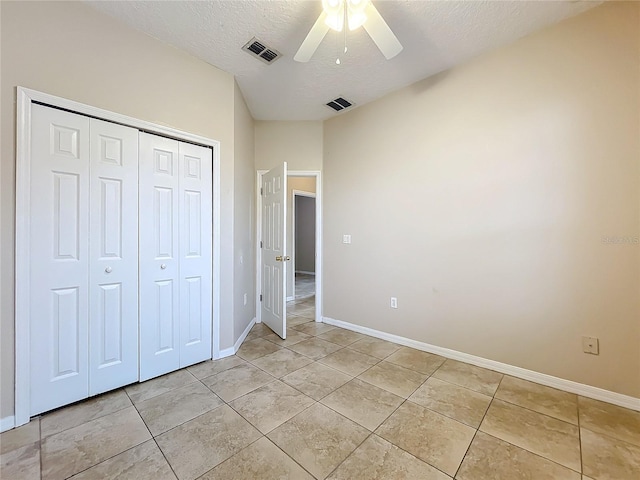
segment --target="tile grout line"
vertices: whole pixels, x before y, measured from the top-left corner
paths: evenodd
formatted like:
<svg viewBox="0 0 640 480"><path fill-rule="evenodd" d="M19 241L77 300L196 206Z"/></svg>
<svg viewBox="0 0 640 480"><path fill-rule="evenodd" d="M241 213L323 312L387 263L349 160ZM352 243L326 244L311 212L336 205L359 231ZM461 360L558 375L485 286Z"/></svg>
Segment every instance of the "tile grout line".
<svg viewBox="0 0 640 480"><path fill-rule="evenodd" d="M482 433L489 435L500 440L530 453L572 471L582 474L583 467L582 462L582 450L580 426L534 410L530 409L526 407L503 400L494 396L489 406L490 407L494 402L494 400L508 404L527 411L536 414L561 422L573 427L577 427L578 431L578 445L580 453L580 472L574 469L557 461L536 452L534 452L522 446L518 445L496 436L483 431ZM488 407L485 415L489 411ZM477 430L480 431L480 425Z"/></svg>
<svg viewBox="0 0 640 480"><path fill-rule="evenodd" d="M584 475L584 456L582 453L582 430L580 427L580 407L578 407L578 446L580 449L580 473Z"/></svg>
<svg viewBox="0 0 640 480"><path fill-rule="evenodd" d="M405 403L410 402L432 412L450 419L455 421L463 425L465 425L471 428L475 428L467 425L460 421L453 418L447 416L439 412L437 412L421 405L417 404L409 399L410 397L432 377L434 373L438 371L446 361L446 360L440 364L434 371L427 375L427 377L413 392L408 398L404 398L403 402L390 413L376 428L371 434L378 436L382 439L387 442L404 452L422 462L439 471L448 476L449 474L428 462L417 457L400 446L385 438L377 434L376 431L395 413L402 407ZM399 350L399 349L394 352L388 355L377 363L376 365L384 361ZM462 459L458 468L459 469L466 456L466 451ZM473 444L473 439L477 433L478 429L475 429L476 433L474 433L474 436L469 444L470 447L472 442ZM489 409L487 406L487 412ZM357 376L353 378L358 378ZM502 379L499 380L502 382ZM384 389L382 390L389 391ZM351 456L352 452L349 456ZM455 476L451 478L455 478ZM372 369L374 365L373 364ZM492 399L493 402L493 396ZM486 410L485 413L486 416ZM457 469L456 472L457 475ZM406 347L409 348L411 347ZM394 362L389 362L392 363ZM410 370L412 369L407 369ZM376 387L379 388L381 387ZM392 393L394 392L389 392ZM468 447L467 450L468 452Z"/></svg>
<svg viewBox="0 0 640 480"><path fill-rule="evenodd" d="M165 453L160 446L157 441L155 437L152 437L152 439L165 461L171 471L177 480L179 478L173 467L166 456Z"/></svg>
<svg viewBox="0 0 640 480"><path fill-rule="evenodd" d="M562 422L575 427L579 427L579 425L573 423L546 413L535 410L526 406L524 406L502 398L495 397L496 392L497 393L502 382L501 378L498 388L495 393L491 396L491 400L490 405L494 399L501 402L506 403L510 405L518 407L528 411L534 413ZM468 387L451 382L450 381L441 379L437 377L433 377L435 379L454 386L476 393L489 397L489 395L483 393ZM510 376L506 374L502 374L503 378L508 376ZM534 382L529 382L538 385L542 385ZM477 368L483 368L482 366ZM565 393L570 393L566 392L562 391ZM449 415L441 414L447 416ZM613 436L609 438L614 438ZM432 374L429 378L431 378ZM573 394L577 396L577 394ZM490 371L494 372L493 370Z"/></svg>
<svg viewBox="0 0 640 480"><path fill-rule="evenodd" d="M200 479L220 466L229 461L236 456L266 436L264 434L257 439L251 442L219 463L195 478L195 480L199 480ZM177 476L176 474L176 478L178 478Z"/></svg>
<svg viewBox="0 0 640 480"><path fill-rule="evenodd" d="M157 442L157 437L165 434L181 426L215 410L223 405L227 406L239 415L261 434L263 436L262 432L247 420L243 417L228 403L220 397L214 392L206 385L202 381L198 379L199 382L212 393L224 403L202 413L191 419L185 421L155 436L149 432L152 436L154 442L160 451L171 470L177 479L179 478L173 467L171 463L166 456L164 452ZM213 467L196 478L199 478L206 474L210 471L231 458L244 449L244 448L231 455L226 459ZM263 437L260 437L245 447L246 448L258 440ZM146 421L145 424L146 427Z"/></svg>
<svg viewBox="0 0 640 480"><path fill-rule="evenodd" d="M488 413L495 399L495 395L499 388L504 378L504 374L501 378L499 383L491 398L491 400L484 413L482 418L479 423L469 444L453 476L454 480L458 474L474 442L482 424Z"/></svg>
<svg viewBox="0 0 640 480"><path fill-rule="evenodd" d="M537 411L525 406L500 398L492 397L493 399L507 404L513 406L520 408L529 412L537 414L543 416L547 418L561 422L570 426L580 428L579 425L575 424L559 418L553 416L549 414Z"/></svg>
<svg viewBox="0 0 640 480"><path fill-rule="evenodd" d="M151 439L154 443L158 449L175 478L178 479L178 476L173 467L166 456L164 452L158 443L155 436L151 432L149 428L144 419L140 413L137 407L130 398L129 394L125 390L125 393L129 398L148 431L151 436Z"/></svg>
<svg viewBox="0 0 640 480"><path fill-rule="evenodd" d="M412 453L406 450L392 441L376 433L377 430L394 414L407 402L410 400L406 399L387 417L386 417L384 421L380 423L372 433L380 438L385 441L396 447L402 451L408 454L422 462L437 470L450 477L447 473L442 470L434 465L418 457Z"/></svg>
<svg viewBox="0 0 640 480"><path fill-rule="evenodd" d="M582 443L582 436L580 420L580 410L579 399L576 395L576 410L578 425L578 435L580 454L580 462L581 474L584 474L584 463Z"/></svg>
<svg viewBox="0 0 640 480"><path fill-rule="evenodd" d="M505 401L495 397L501 385L503 380L508 375L503 375L492 397L492 399L488 406L469 446L456 472L457 475L476 437L478 432L480 432L491 437L527 452L537 457L557 465L568 470L581 474L583 474L567 466L545 456L496 436L480 430L480 428L494 400ZM531 410L516 404L512 404L509 402L504 402L538 414L559 420L559 419ZM568 422L564 422L570 425L575 426L575 425ZM580 446L580 450L582 453L581 444Z"/></svg>
<svg viewBox="0 0 640 480"><path fill-rule="evenodd" d="M371 431L368 431L368 435L355 447L353 451L352 451L340 462L338 464L334 469L329 472L329 474L324 477L325 479L329 477L340 468L340 466L346 462L368 439L375 434Z"/></svg>
<svg viewBox="0 0 640 480"><path fill-rule="evenodd" d="M120 389L127 397L131 403L130 405L90 419L80 424L65 429L50 435L43 439L42 436L42 416L40 415L38 428L39 430L39 440L38 440L40 460L40 477L42 480L43 470L43 462L42 447L44 440L70 430L94 421L119 412L126 409L133 407L136 412L147 429L148 431L148 428L135 406L122 386ZM149 440L145 440L144 442L140 443L115 454L72 474L71 476L76 475L96 466L111 459L120 454L137 447ZM87 399L74 403L79 404L87 400ZM108 392L100 395L105 395L113 392ZM66 407L62 407L55 410L60 410ZM151 438L154 438L150 431Z"/></svg>
<svg viewBox="0 0 640 480"><path fill-rule="evenodd" d="M301 464L292 457L286 452L282 449L273 441L266 435L263 436L281 452L290 459L297 465L310 475L312 478L316 478L315 475L314 475Z"/></svg>
<svg viewBox="0 0 640 480"><path fill-rule="evenodd" d="M39 460L39 474L40 480L42 480L43 470L43 459L42 448L43 444L42 433L42 424L41 422L42 418L41 415L38 421L38 446Z"/></svg>
<svg viewBox="0 0 640 480"><path fill-rule="evenodd" d="M448 476L449 476L447 473L437 467L426 461L420 458L419 458L410 452L409 452L400 446L396 444L392 441L387 439L382 436L377 434L376 431L394 414L406 403L410 401L408 396L404 401L383 420L376 428L372 433L385 441L396 447L402 451L410 455L420 461L439 471ZM425 384L428 379L432 377L433 373L434 373L446 362L444 362L429 375L428 376L421 385L416 388L412 394L423 385ZM389 355L389 356L393 355L393 353ZM414 403L416 402L412 402L410 403ZM388 358L388 355L387 357L384 358ZM427 407L422 407L425 408ZM434 412L437 413L439 412Z"/></svg>
<svg viewBox="0 0 640 480"><path fill-rule="evenodd" d="M246 421L262 435L262 436L244 448L248 448L248 447L262 438L266 438L270 442L279 450L296 464L300 466L303 470L313 477L316 477L283 450L268 437L268 434L272 432L279 427L302 413L310 408L318 402L314 399L305 394L309 398L311 398L314 402L304 409L292 417L276 427L271 430L266 434L263 433L254 425L239 412L232 407L229 402L222 399L221 400L242 418ZM232 458L239 453L245 449L242 449L232 455L224 461L217 465L210 470L212 470L223 463ZM235 399L231 401L233 401L255 391L255 389ZM277 380L274 376L274 380ZM304 395L302 391L300 393Z"/></svg>
<svg viewBox="0 0 640 480"><path fill-rule="evenodd" d="M126 395L125 387L119 387L117 389L99 394L93 397L89 397L75 402L71 404L62 406L50 411L37 415L40 419L39 429L41 440L45 440L42 437L42 419L47 415L73 407L81 405L92 400L94 400L106 395L115 393L119 390L122 390ZM81 424L68 427L49 435L46 438L62 433L87 423L121 411L134 405L130 399L131 404L124 407L113 410L106 413L102 413L81 423Z"/></svg>
<svg viewBox="0 0 640 480"><path fill-rule="evenodd" d="M206 411L190 419L183 421L183 422L172 427L167 430L157 434L155 436L149 431L153 439L154 439L167 433L183 425L217 409L225 404L226 402L208 387L203 384L205 388L206 388L224 403L217 406ZM144 419L140 413L134 405L138 414L141 418L148 430L149 428Z"/></svg>
<svg viewBox="0 0 640 480"><path fill-rule="evenodd" d="M158 376L150 379L143 382L134 383L121 388L127 395L134 406L136 405L131 396L125 389L133 385L142 385L148 382L176 373L183 371L192 377L193 380L177 386L171 387L168 390L161 393L155 394L150 397L143 400L139 400L138 403L141 403L152 399L161 395L178 389L199 381L199 379L189 371L189 367L184 367L169 373Z"/></svg>
<svg viewBox="0 0 640 480"><path fill-rule="evenodd" d="M612 441L622 443L622 444L637 448L640 448L640 444L636 444L613 436L607 433L603 433L595 430L586 426L581 426L580 428L588 431L596 435L602 436Z"/></svg>
<svg viewBox="0 0 640 480"><path fill-rule="evenodd" d="M332 390L328 393L317 400L299 389L295 386L288 383L282 380L281 381L302 394L307 396L317 402L319 402L325 398L336 390L340 388L347 383L348 383L356 377L351 377L348 381ZM291 373L294 373L307 367L314 363L318 363L321 365L336 371L336 372L341 373L345 375L349 375L338 370L326 365L322 364L317 361L315 361L298 370Z"/></svg>
<svg viewBox="0 0 640 480"><path fill-rule="evenodd" d="M138 410L133 403L127 407L133 406L136 412L140 418L148 432L151 438L142 442L132 446L122 451L102 460L79 471L72 473L68 478L72 477L104 463L105 462L114 458L117 456L136 448L150 440L155 440L148 427L146 423L140 414ZM116 413L124 409L121 409L110 413ZM127 393L122 389L125 394L129 397ZM171 469L169 462L165 459ZM100 418L106 416L105 414L101 417L97 417ZM42 470L41 472L41 479L42 477ZM159 450L162 452L158 445ZM129 398L130 402L132 400ZM94 419L89 421L96 420ZM83 422L86 424L87 422ZM41 457L42 460L42 454Z"/></svg>
<svg viewBox="0 0 640 480"><path fill-rule="evenodd" d="M499 441L524 451L525 452L534 456L541 459L554 464L560 467L570 471L579 474L577 475L582 475L581 473L574 469L542 455L538 453L529 450L520 446L514 444L508 441L489 433L482 431L478 430L479 432L491 437Z"/></svg>

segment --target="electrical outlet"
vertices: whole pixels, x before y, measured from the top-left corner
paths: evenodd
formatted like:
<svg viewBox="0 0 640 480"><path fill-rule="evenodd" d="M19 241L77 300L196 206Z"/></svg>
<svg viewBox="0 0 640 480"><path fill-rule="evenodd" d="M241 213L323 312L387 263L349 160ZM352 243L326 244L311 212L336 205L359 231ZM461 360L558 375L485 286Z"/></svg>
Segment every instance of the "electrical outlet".
<svg viewBox="0 0 640 480"><path fill-rule="evenodd" d="M587 353L597 355L599 354L599 342L598 338L594 337L582 336L582 344L584 353Z"/></svg>
<svg viewBox="0 0 640 480"><path fill-rule="evenodd" d="M351 235L343 235L343 244L351 244Z"/></svg>
<svg viewBox="0 0 640 480"><path fill-rule="evenodd" d="M395 297L391 297L390 300L390 308L397 309L398 307L397 298Z"/></svg>

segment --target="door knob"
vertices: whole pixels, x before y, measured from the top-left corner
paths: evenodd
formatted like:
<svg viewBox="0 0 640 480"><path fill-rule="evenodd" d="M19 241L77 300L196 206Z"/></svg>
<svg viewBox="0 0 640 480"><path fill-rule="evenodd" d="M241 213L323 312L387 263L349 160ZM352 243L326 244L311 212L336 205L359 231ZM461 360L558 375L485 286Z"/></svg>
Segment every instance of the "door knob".
<svg viewBox="0 0 640 480"><path fill-rule="evenodd" d="M276 256L276 261L289 261L290 259L290 257L288 256Z"/></svg>
<svg viewBox="0 0 640 480"><path fill-rule="evenodd" d="M107 274L112 272L112 268L108 266L108 267L105 268L105 271Z"/></svg>
<svg viewBox="0 0 640 480"><path fill-rule="evenodd" d="M161 263L160 268L164 270L164 268L165 270L167 266L166 264L162 264Z"/></svg>

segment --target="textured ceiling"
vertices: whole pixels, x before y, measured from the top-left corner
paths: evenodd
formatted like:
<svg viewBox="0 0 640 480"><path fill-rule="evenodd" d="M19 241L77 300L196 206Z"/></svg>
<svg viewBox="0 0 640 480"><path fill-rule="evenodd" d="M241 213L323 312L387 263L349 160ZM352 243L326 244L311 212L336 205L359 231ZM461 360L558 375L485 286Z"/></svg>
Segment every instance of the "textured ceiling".
<svg viewBox="0 0 640 480"><path fill-rule="evenodd" d="M461 63L485 51L510 43L519 38L602 3L586 1L456 1L378 0L374 4L404 46L404 50L392 60L386 60L363 29L348 33L347 40L349 51L338 66L335 61L343 35L330 31L309 63L296 63L292 58L321 11L321 1L276 1L254 0L198 1L157 1L87 1L93 8L117 18L135 28L189 53L235 76L254 118L261 120L321 120L337 114L323 104L340 95L360 106L393 91ZM268 66L240 48L254 36L282 53L283 57Z"/></svg>

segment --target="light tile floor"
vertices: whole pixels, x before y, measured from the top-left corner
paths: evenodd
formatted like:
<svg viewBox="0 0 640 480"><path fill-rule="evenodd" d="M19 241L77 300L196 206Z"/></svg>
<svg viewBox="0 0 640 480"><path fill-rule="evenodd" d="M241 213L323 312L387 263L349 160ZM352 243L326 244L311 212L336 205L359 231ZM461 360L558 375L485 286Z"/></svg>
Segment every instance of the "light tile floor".
<svg viewBox="0 0 640 480"><path fill-rule="evenodd" d="M314 299L296 305L298 314L291 314L288 340L282 341L263 325L256 325L236 356L197 365L54 411L0 436L0 478L5 479L187 479L380 479L473 480L496 479L588 480L593 479L638 480L640 476L640 413L539 385L330 326L312 324L307 312Z"/></svg>
<svg viewBox="0 0 640 480"><path fill-rule="evenodd" d="M306 274L302 273L295 273L295 282L294 295L295 301L307 299L315 295L315 275Z"/></svg>

